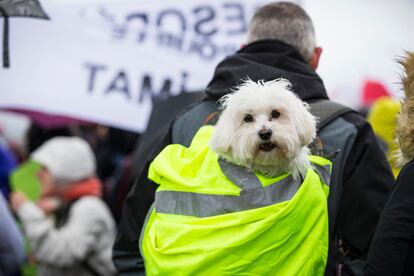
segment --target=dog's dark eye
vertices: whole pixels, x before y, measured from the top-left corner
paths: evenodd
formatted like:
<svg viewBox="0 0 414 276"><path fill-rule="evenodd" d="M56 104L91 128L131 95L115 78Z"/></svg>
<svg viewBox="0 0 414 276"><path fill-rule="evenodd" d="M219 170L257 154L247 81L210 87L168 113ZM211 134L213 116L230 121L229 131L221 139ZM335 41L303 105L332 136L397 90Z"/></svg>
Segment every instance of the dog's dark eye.
<svg viewBox="0 0 414 276"><path fill-rule="evenodd" d="M248 114L246 114L243 119L245 123L246 121L248 123L253 122L253 120L254 120L252 115Z"/></svg>
<svg viewBox="0 0 414 276"><path fill-rule="evenodd" d="M272 110L271 113L271 118L277 118L281 115L280 112L279 112L276 110Z"/></svg>

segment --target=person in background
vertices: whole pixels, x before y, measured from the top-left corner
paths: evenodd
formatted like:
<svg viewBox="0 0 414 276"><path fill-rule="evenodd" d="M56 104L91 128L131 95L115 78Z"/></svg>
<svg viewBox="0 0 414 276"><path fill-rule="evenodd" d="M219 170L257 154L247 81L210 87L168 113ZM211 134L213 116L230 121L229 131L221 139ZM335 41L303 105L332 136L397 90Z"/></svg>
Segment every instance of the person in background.
<svg viewBox="0 0 414 276"><path fill-rule="evenodd" d="M111 210L116 222L119 222L122 206L122 202L125 195L121 196L120 191L124 178L129 172L131 165L130 161L133 149L137 141L139 134L123 130L110 127L102 127L101 125L100 129L106 129L106 135L102 135L95 145L95 151L97 159L97 176L103 181L105 189L104 192L104 198Z"/></svg>
<svg viewBox="0 0 414 276"><path fill-rule="evenodd" d="M4 144L0 143L0 193L2 193L7 199L10 192L9 180L9 176L10 174L17 165L17 159L13 153L7 146L7 144Z"/></svg>
<svg viewBox="0 0 414 276"><path fill-rule="evenodd" d="M0 275L12 275L19 271L20 266L24 260L24 251L23 238L21 233L13 218L6 201L3 195L0 192Z"/></svg>
<svg viewBox="0 0 414 276"><path fill-rule="evenodd" d="M198 129L206 123L214 123L208 118L217 111L216 104L220 98L232 92L233 88L247 78L256 81L269 81L283 77L291 81L293 90L300 99L310 104L320 103L318 110L321 114L330 108L339 106L329 100L323 82L316 72L322 51L317 45L312 21L307 13L299 6L290 2L276 2L265 5L257 10L249 26L247 43L235 54L227 57L219 63L211 80L206 89L204 99L176 117L171 126L157 141L159 145L153 145L148 156L142 156L147 162L140 172L124 203L121 220L113 252L113 260L120 275L137 275L144 272L143 261L138 252L138 239L148 211L153 202L157 186L148 179L148 168L154 157L167 145L174 144L189 145ZM349 112L337 114L317 132L323 144L322 154L330 157L333 164L328 205L329 217L329 254L326 275L344 274L348 271L361 268L353 265L355 260L363 260L367 253L380 214L389 194L394 179L387 161L369 124L358 114L348 108Z"/></svg>
<svg viewBox="0 0 414 276"><path fill-rule="evenodd" d="M400 150L399 155L399 162L403 165L396 181L394 188L381 216L371 245L369 251L367 264L364 275L369 276L373 275L378 276L390 275L388 276L414 275L414 187L413 183L414 177L414 52L410 52L402 63L405 69L406 75L403 79L403 84L406 97L401 107L401 113L398 121L397 132L397 139Z"/></svg>
<svg viewBox="0 0 414 276"><path fill-rule="evenodd" d="M397 121L398 115L401 109L400 102L389 97L381 97L373 103L368 113L367 120L372 126L374 132L379 140L383 150L386 155L392 169L395 178L397 177L399 172L401 168L397 163L395 155L398 145L395 140L396 134L397 125Z"/></svg>
<svg viewBox="0 0 414 276"><path fill-rule="evenodd" d="M38 265L38 275L75 275L79 276L100 275L114 275L114 268L111 262L111 252L116 226L108 208L101 199L102 191L101 182L95 177L96 165L95 157L91 148L87 142L77 137L55 137L43 144L31 154L29 161L39 165L39 170L35 171L40 184L40 195L37 202L28 201L29 192L24 193L19 191L36 184L29 181L33 175L27 178L27 183L22 177L18 179L17 175L13 187L15 191L10 196L11 205L23 225L24 231L28 238L34 259ZM50 221L49 216L53 217L54 222ZM21 175L25 175L24 170Z"/></svg>

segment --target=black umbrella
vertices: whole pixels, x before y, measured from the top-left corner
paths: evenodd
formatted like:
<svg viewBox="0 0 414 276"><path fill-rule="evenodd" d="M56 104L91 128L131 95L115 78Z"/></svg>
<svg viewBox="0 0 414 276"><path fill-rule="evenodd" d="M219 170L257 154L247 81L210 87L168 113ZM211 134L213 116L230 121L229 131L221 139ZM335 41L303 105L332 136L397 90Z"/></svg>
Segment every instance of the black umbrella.
<svg viewBox="0 0 414 276"><path fill-rule="evenodd" d="M0 17L4 17L4 22L3 45L3 67L10 67L9 58L9 17L15 16L16 17L31 17L45 19L50 19L43 10L40 4L37 0L0 0Z"/></svg>

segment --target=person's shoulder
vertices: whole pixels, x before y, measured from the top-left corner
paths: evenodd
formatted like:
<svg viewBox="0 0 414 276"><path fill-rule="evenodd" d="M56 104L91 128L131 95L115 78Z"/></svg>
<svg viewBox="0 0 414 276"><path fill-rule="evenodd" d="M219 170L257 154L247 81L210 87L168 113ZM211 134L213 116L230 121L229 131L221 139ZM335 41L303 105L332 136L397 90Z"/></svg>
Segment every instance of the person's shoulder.
<svg viewBox="0 0 414 276"><path fill-rule="evenodd" d="M358 132L364 131L368 128L369 129L371 129L369 122L356 110L348 106L339 103L333 102L333 103L341 105L342 107L346 109L347 110L338 116L337 116L336 120L342 120L348 124L353 126Z"/></svg>
<svg viewBox="0 0 414 276"><path fill-rule="evenodd" d="M76 225L78 228L90 233L110 233L114 232L116 228L116 224L109 209L103 201L99 197L93 196L84 196L73 203L70 209L69 214L68 225Z"/></svg>
<svg viewBox="0 0 414 276"><path fill-rule="evenodd" d="M368 122L356 110L351 107L341 103L327 99L313 99L307 102L310 107L310 111L314 116L318 118L318 128L320 129L326 126L331 125L338 125L339 122L341 122L353 125L357 127L365 126Z"/></svg>
<svg viewBox="0 0 414 276"><path fill-rule="evenodd" d="M328 101L333 105L337 106L336 109L340 109L344 110L339 112L341 113L338 117L338 118L342 118L347 121L353 124L360 125L364 124L362 125L368 124L367 120L355 109L345 104L330 100Z"/></svg>
<svg viewBox="0 0 414 276"><path fill-rule="evenodd" d="M414 160L411 160L411 161L404 165L401 170L399 174L397 179L397 183L401 181L409 180L411 182L414 177Z"/></svg>
<svg viewBox="0 0 414 276"><path fill-rule="evenodd" d="M72 215L78 215L87 216L89 215L99 217L106 216L110 216L110 211L108 207L104 201L100 198L95 196L84 196L76 201L71 207L70 211Z"/></svg>
<svg viewBox="0 0 414 276"><path fill-rule="evenodd" d="M368 122L358 111L354 110L352 111L354 112L349 112L342 115L341 117L342 117L346 120L352 123L357 124L369 124Z"/></svg>
<svg viewBox="0 0 414 276"><path fill-rule="evenodd" d="M95 196L83 196L74 203L74 205L84 206L88 206L95 205L93 206L101 205L105 205L104 201L99 197Z"/></svg>

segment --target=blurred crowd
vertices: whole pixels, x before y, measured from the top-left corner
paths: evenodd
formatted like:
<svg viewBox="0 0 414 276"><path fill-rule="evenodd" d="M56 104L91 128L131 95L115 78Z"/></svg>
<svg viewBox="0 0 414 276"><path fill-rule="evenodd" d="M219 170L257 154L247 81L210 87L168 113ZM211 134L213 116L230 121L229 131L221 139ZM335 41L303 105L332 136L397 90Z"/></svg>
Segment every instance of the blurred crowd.
<svg viewBox="0 0 414 276"><path fill-rule="evenodd" d="M90 254L87 259L99 259L92 265L104 270L101 275L107 275L107 271L113 271L113 266L107 267L111 262L111 249L115 233L116 223L119 219L123 200L134 177L131 171L131 162L134 150L138 143L139 134L105 126L88 123L69 122L65 125L50 128L40 125L34 119L24 133L24 141L17 141L7 135L5 130L0 135L0 208L2 212L0 266L2 275L36 275L37 271L45 268L38 267L39 257L42 263L53 262L57 263L66 262L65 266L69 267L85 254ZM76 236L76 228L80 226L89 228L98 222L88 220L88 210L101 210L104 215L103 223L108 225L102 229L95 229L93 235L99 235L103 242L97 250L106 252L104 256L94 257L87 245L89 241ZM38 187L28 191L23 188L26 193L14 193L19 185L33 185ZM87 196L100 198L101 202L83 202L79 208L80 199ZM63 275L53 270L46 272L42 270L41 275ZM38 204L35 205L25 204L28 196ZM78 251L70 253L70 248L82 248L86 251ZM92 212L90 219L99 221L99 217ZM76 201L78 211L74 214L73 206ZM67 275L76 275L76 269L68 272ZM70 228L67 222L68 218L75 228ZM82 219L77 222L72 218L77 216ZM41 165L36 168L32 166L32 162ZM17 216L13 217L10 206ZM89 166L89 171L81 172ZM50 241L45 243L47 236ZM37 183L35 178L41 179ZM46 174L50 170L51 175Z"/></svg>

